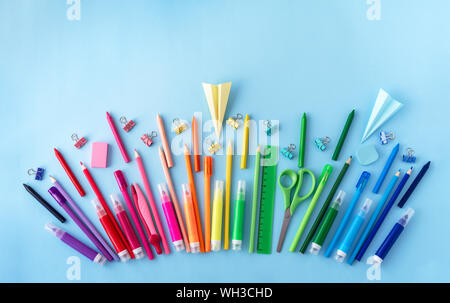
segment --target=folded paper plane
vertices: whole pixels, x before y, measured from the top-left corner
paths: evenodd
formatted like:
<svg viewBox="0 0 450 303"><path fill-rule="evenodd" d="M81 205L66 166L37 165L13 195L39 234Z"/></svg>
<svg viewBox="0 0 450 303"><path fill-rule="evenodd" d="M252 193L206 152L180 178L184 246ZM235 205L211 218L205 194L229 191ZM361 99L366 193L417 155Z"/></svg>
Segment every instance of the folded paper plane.
<svg viewBox="0 0 450 303"><path fill-rule="evenodd" d="M217 138L219 140L221 133L224 116L226 110L231 86L231 82L215 85L214 84L202 83L204 91L207 101Z"/></svg>

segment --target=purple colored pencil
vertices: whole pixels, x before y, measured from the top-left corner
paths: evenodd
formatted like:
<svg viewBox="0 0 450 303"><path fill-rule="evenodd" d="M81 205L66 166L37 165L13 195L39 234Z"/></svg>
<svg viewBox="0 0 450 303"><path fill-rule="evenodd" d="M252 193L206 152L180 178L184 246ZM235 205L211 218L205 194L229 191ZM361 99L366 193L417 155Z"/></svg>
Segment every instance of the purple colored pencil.
<svg viewBox="0 0 450 303"><path fill-rule="evenodd" d="M45 229L52 233L63 242L77 251L95 263L102 265L106 262L106 258L77 239L68 233L50 223L45 224Z"/></svg>
<svg viewBox="0 0 450 303"><path fill-rule="evenodd" d="M66 212L86 235L99 250L104 254L104 253L108 254L108 253L98 240L87 228L83 223L72 210L67 203L66 199L63 196L56 187L51 187L48 191L50 194L55 200Z"/></svg>

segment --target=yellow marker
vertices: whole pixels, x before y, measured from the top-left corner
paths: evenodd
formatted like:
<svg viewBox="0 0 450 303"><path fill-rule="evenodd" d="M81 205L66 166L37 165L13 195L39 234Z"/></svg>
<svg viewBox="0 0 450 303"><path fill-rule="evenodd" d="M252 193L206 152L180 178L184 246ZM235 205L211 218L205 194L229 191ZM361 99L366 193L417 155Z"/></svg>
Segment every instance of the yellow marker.
<svg viewBox="0 0 450 303"><path fill-rule="evenodd" d="M212 225L211 228L211 251L219 251L221 247L222 222L223 206L223 186L224 184L222 180L217 180L215 184L214 198L213 203Z"/></svg>
<svg viewBox="0 0 450 303"><path fill-rule="evenodd" d="M248 114L247 114L244 121L244 130L243 141L241 157L241 169L246 169L246 163L248 152L248 146L249 126L249 118Z"/></svg>
<svg viewBox="0 0 450 303"><path fill-rule="evenodd" d="M226 153L227 157L226 169L225 194L225 208L224 241L224 249L229 249L229 242L230 208L231 182L232 162L232 158L233 148L231 142L231 140L229 140Z"/></svg>

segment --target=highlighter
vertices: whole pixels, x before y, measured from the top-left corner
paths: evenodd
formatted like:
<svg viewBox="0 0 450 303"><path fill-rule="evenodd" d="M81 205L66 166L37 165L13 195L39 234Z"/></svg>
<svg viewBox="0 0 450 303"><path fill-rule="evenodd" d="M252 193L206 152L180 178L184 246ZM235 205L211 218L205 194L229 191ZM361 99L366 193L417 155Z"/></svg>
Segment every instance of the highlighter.
<svg viewBox="0 0 450 303"><path fill-rule="evenodd" d="M178 223L173 206L172 201L171 201L165 183L158 184L158 189L160 194L160 198L167 223L175 250L176 252L181 251L185 249L184 243L182 237Z"/></svg>
<svg viewBox="0 0 450 303"><path fill-rule="evenodd" d="M186 219L186 221L190 246L192 253L200 253L200 244L197 227L194 206L191 193L189 184L182 184L183 197L184 201L184 208Z"/></svg>
<svg viewBox="0 0 450 303"><path fill-rule="evenodd" d="M214 198L213 203L212 225L211 232L211 251L219 251L221 248L221 240L222 226L223 204L223 194L224 182L221 180L217 180L215 184Z"/></svg>
<svg viewBox="0 0 450 303"><path fill-rule="evenodd" d="M245 196L246 184L244 180L239 180L238 183L237 197L236 198L235 205L234 220L232 238L232 250L241 250L242 245L243 231L245 211Z"/></svg>

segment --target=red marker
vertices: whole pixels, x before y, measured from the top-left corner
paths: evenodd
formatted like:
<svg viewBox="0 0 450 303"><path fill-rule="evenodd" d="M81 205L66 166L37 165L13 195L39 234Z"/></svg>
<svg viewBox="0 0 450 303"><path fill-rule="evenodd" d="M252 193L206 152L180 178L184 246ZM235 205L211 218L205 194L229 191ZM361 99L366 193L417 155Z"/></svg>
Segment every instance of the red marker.
<svg viewBox="0 0 450 303"><path fill-rule="evenodd" d="M81 185L72 171L65 160L61 153L55 148L54 147L54 151L56 156L66 173L69 177L71 181L79 193L81 197L85 196L85 192Z"/></svg>

